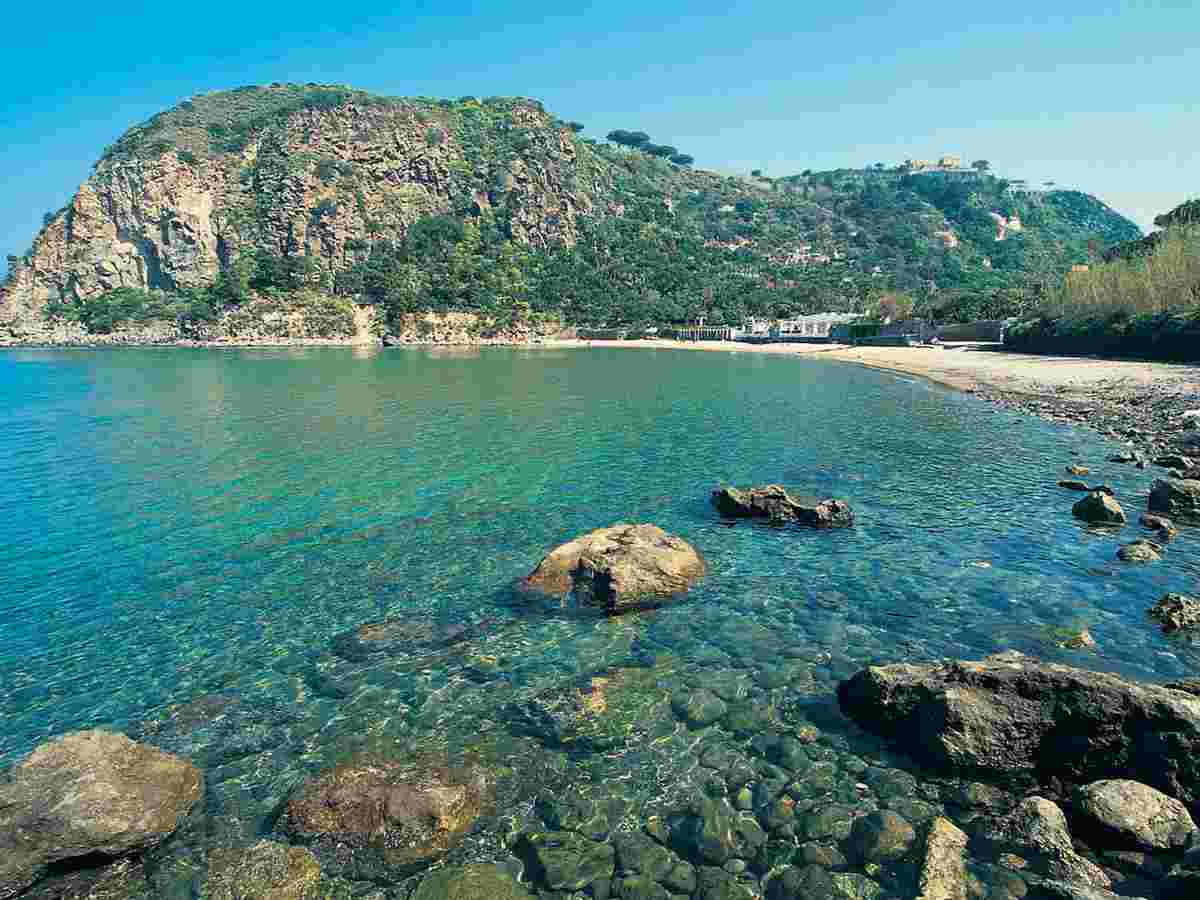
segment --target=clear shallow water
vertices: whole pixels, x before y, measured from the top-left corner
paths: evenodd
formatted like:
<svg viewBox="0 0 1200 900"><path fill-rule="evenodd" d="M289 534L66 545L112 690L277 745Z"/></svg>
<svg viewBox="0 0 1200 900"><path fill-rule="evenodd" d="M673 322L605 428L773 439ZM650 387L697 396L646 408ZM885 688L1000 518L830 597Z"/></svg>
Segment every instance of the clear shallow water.
<svg viewBox="0 0 1200 900"><path fill-rule="evenodd" d="M1165 590L1191 590L1200 564L1196 542L1186 529L1156 566L1120 566L1115 549L1143 532L1133 523L1119 534L1089 532L1069 516L1075 495L1054 486L1069 460L1093 465L1092 479L1111 482L1135 522L1153 474L1102 462L1115 448L1089 432L1050 425L914 380L849 366L760 355L637 350L367 350L308 349L15 351L0 355L0 765L11 763L49 735L96 725L115 727L203 757L211 782L235 784L247 799L246 828L256 829L298 777L354 750L397 743L460 746L508 739L505 706L608 667L670 661L671 678L746 677L764 697L802 675L815 697L866 662L977 656L1009 648L1143 678L1196 676L1200 657L1189 645L1166 639L1144 620L1144 610ZM506 588L558 542L616 521L651 521L694 542L713 573L684 604L619 622L513 605ZM720 483L781 483L851 501L859 524L849 532L819 533L721 524L708 502L709 489ZM482 623L465 649L356 663L330 653L335 635L391 615L437 624ZM150 728L168 706L215 695L252 712L202 736ZM1100 645L1097 654L1056 649L1053 628L1086 624ZM563 756L564 764L595 774L604 760Z"/></svg>

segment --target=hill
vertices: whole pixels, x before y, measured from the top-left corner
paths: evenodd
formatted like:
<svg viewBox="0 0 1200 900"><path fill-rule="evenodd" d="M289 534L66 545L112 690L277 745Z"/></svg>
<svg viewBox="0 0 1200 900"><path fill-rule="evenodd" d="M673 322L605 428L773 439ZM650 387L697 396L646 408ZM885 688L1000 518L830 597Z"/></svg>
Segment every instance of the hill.
<svg viewBox="0 0 1200 900"><path fill-rule="evenodd" d="M19 339L36 339L52 328L101 333L160 323L168 334L348 333L365 309L381 331L410 329L414 312L465 313L484 330L501 331L523 322L603 324L684 321L702 312L714 321L859 307L884 290L911 291L926 307L959 319L1020 302L1031 286L1052 281L1088 255L1088 240L1106 246L1140 237L1140 230L1094 198L1072 191L1027 192L987 173L910 173L897 169L837 170L776 179L733 177L691 168L676 148L644 142L641 149L591 140L532 100L521 98L386 98L339 86L273 84L197 96L131 129L107 150L67 207L49 215L27 254L10 258L10 276L0 291L0 326Z"/></svg>

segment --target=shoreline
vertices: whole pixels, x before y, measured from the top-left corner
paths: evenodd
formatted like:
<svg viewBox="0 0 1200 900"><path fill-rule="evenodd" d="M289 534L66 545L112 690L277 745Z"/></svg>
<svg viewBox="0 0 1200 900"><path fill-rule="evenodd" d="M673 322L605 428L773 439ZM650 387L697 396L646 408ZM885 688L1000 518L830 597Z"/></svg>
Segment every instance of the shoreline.
<svg viewBox="0 0 1200 900"><path fill-rule="evenodd" d="M69 349L172 348L233 350L335 347L374 352L386 349L433 349L469 351L492 347L526 350L611 349L697 351L772 355L843 363L917 378L1051 421L1089 427L1108 437L1123 440L1137 452L1152 454L1163 449L1180 430L1181 414L1200 409L1200 366L1172 363L1029 354L1006 351L994 344L947 344L935 347L868 347L837 344L750 344L732 341L681 341L659 338L632 340L544 339L535 341L411 342L386 347L379 341L356 338L292 338L238 341L125 341L117 340L62 343L0 343L0 351L27 349L65 350Z"/></svg>

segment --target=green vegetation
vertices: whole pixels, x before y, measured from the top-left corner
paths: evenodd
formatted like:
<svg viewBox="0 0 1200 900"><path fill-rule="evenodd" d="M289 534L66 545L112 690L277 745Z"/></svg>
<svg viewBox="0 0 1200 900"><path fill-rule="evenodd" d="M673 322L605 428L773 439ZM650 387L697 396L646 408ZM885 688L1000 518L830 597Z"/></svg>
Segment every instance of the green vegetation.
<svg viewBox="0 0 1200 900"><path fill-rule="evenodd" d="M641 131L613 130L605 143L583 138L581 124L553 118L535 101L522 98L386 98L335 85L276 85L196 96L132 129L106 152L97 180L110 179L113 165L173 151L188 166L218 168L227 190L213 216L228 251L215 283L184 298L166 286L139 306L126 297L91 310L54 303L49 314L74 317L91 328L110 328L151 315L169 319L180 302L203 302L213 313L252 307L262 297L283 305L300 292L317 292L376 305L388 325L418 311L472 312L497 323L544 315L582 326L634 328L681 323L703 314L711 322L738 322L745 316L783 317L821 311L879 311L894 298L913 313L951 322L1029 315L1073 266L1141 235L1137 228L1094 199L1078 192L1013 190L981 159L968 172L911 174L882 164L783 177L728 177L692 168L695 159ZM385 151L343 159L344 136ZM395 167L405 156L422 159L420 167Z"/></svg>
<svg viewBox="0 0 1200 900"><path fill-rule="evenodd" d="M1033 351L1136 356L1161 359L1200 360L1200 203L1192 201L1155 220L1165 228L1148 238L1112 249L1105 262L1067 274L1060 284L1044 296L1029 316L1008 331L1005 343L1014 348Z"/></svg>
<svg viewBox="0 0 1200 900"><path fill-rule="evenodd" d="M124 325L144 326L156 322L176 322L185 334L200 323L212 321L216 316L212 299L207 291L184 291L173 294L130 288L118 288L103 294L71 303L50 302L44 310L48 319L61 319L81 323L90 333L107 334Z"/></svg>

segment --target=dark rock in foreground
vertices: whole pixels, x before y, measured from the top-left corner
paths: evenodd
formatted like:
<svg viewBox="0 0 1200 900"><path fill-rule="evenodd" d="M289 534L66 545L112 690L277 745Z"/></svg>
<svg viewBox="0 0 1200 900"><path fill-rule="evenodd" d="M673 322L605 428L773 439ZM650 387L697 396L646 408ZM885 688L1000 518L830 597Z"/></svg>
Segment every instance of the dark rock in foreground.
<svg viewBox="0 0 1200 900"><path fill-rule="evenodd" d="M1073 516L1089 523L1104 524L1125 524L1126 516L1122 508L1115 498L1101 491L1093 491L1076 503L1072 508Z"/></svg>
<svg viewBox="0 0 1200 900"><path fill-rule="evenodd" d="M0 788L0 899L13 896L34 882L53 863L93 855L117 856L153 847L172 833L204 793L201 772L186 760L133 741L122 735L101 731L76 732L41 745L15 767Z"/></svg>
<svg viewBox="0 0 1200 900"><path fill-rule="evenodd" d="M1160 623L1164 632L1171 632L1200 626L1200 600L1178 593L1167 593L1148 612L1149 617Z"/></svg>
<svg viewBox="0 0 1200 900"><path fill-rule="evenodd" d="M650 524L620 524L590 532L551 551L521 583L522 590L564 597L572 593L580 605L602 608L613 614L659 604L682 595L706 574L706 564L696 549L684 540Z"/></svg>
<svg viewBox="0 0 1200 900"><path fill-rule="evenodd" d="M733 518L763 518L778 523L792 523L817 528L850 527L854 522L853 513L848 503L838 499L806 500L791 496L786 489L778 484L744 489L724 487L712 491L712 501L722 516Z"/></svg>
<svg viewBox="0 0 1200 900"><path fill-rule="evenodd" d="M1196 520L1200 517L1200 480L1192 479L1156 479L1152 485L1148 503L1149 512L1163 514L1177 518Z"/></svg>
<svg viewBox="0 0 1200 900"><path fill-rule="evenodd" d="M931 766L989 773L996 776L1022 776L1046 782L1056 779L1078 784L1109 777L1135 777L1195 808L1200 799L1200 698L1161 686L1132 683L1111 675L1040 662L1017 653L1006 653L975 662L868 667L838 686L840 708L863 727L895 740L904 750Z"/></svg>

